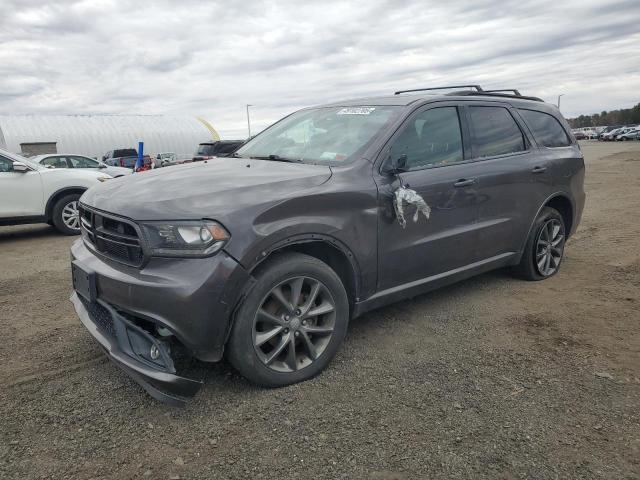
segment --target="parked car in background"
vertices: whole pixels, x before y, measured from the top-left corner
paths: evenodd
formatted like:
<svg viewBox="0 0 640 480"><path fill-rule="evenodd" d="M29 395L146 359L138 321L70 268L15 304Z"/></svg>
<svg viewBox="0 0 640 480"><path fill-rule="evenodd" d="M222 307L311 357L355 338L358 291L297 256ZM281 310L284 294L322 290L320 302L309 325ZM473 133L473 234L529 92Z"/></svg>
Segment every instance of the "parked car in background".
<svg viewBox="0 0 640 480"><path fill-rule="evenodd" d="M176 404L195 394L201 383L180 375L180 364L174 362L176 352L186 352L204 362L218 362L225 356L240 374L260 386L279 387L306 380L320 373L338 352L351 319L373 309L497 268L512 267L520 277L533 281L551 278L561 267L565 242L579 225L585 198L583 156L558 108L536 98L487 92L479 90L436 96L421 92L347 101L297 111L266 129L234 153L234 158L219 158L177 169L171 176L158 171L130 176L88 191L80 201L83 236L70 248L74 287L71 300L81 321L110 357L155 397Z"/></svg>
<svg viewBox="0 0 640 480"><path fill-rule="evenodd" d="M173 165L178 163L177 155L172 152L165 152L159 153L154 155L155 168Z"/></svg>
<svg viewBox="0 0 640 480"><path fill-rule="evenodd" d="M124 149L109 150L103 157L103 162L110 166L116 166L130 169L134 168L138 159L138 151L134 148L126 148ZM153 161L149 155L143 155L144 169L149 169Z"/></svg>
<svg viewBox="0 0 640 480"><path fill-rule="evenodd" d="M104 163L91 158L79 155L61 154L51 154L47 155L40 155L30 158L30 160L49 168L63 168L86 169L95 169L100 170L114 178L133 173L132 169L128 168L109 166Z"/></svg>
<svg viewBox="0 0 640 480"><path fill-rule="evenodd" d="M640 136L640 128L636 127L631 129L630 129L618 135L616 139L617 140L621 141L636 140L640 139L639 134Z"/></svg>
<svg viewBox="0 0 640 480"><path fill-rule="evenodd" d="M576 140L585 140L587 137L583 131L581 130L573 130L572 132Z"/></svg>
<svg viewBox="0 0 640 480"><path fill-rule="evenodd" d="M614 140L619 141L621 136L625 134L634 130L635 128L635 126L627 126L625 127L624 127L617 132L614 137Z"/></svg>
<svg viewBox="0 0 640 480"><path fill-rule="evenodd" d="M603 141L614 141L616 138L618 134L622 133L623 129L624 128L616 128L604 133L600 136Z"/></svg>
<svg viewBox="0 0 640 480"><path fill-rule="evenodd" d="M200 143L197 151L191 161L195 162L205 160L216 157L226 157L232 154L245 143L244 140L221 140L217 141Z"/></svg>
<svg viewBox="0 0 640 480"><path fill-rule="evenodd" d="M586 130L584 133L587 139L597 139L599 135L595 130Z"/></svg>
<svg viewBox="0 0 640 480"><path fill-rule="evenodd" d="M610 132L617 129L621 127L620 125L610 125L612 126L607 126L603 128L600 132L598 139L599 140L604 141L606 140L604 136Z"/></svg>
<svg viewBox="0 0 640 480"><path fill-rule="evenodd" d="M80 233L78 210L78 199L88 188L112 178L101 170L65 168L48 168L41 164L0 149L0 225L9 225L33 223L48 223L65 235L76 235Z"/></svg>

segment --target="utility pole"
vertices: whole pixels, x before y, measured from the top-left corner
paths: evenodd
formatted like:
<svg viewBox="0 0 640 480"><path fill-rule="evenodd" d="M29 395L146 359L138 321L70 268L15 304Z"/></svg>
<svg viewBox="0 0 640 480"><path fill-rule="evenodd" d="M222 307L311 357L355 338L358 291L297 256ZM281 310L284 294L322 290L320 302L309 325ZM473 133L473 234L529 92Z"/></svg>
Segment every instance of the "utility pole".
<svg viewBox="0 0 640 480"><path fill-rule="evenodd" d="M251 137L250 117L249 112L249 107L254 106L250 104L247 104L246 107L247 122L248 128L248 139L252 138Z"/></svg>
<svg viewBox="0 0 640 480"><path fill-rule="evenodd" d="M561 97L565 95L564 94L560 94L559 96L558 94L557 104L557 108L560 109L560 105Z"/></svg>

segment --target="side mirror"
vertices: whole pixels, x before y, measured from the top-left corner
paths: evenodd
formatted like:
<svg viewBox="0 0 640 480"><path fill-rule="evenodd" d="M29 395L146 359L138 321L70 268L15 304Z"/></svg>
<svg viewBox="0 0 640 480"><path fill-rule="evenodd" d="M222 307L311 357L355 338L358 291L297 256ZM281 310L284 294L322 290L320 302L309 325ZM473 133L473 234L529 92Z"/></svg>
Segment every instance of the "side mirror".
<svg viewBox="0 0 640 480"><path fill-rule="evenodd" d="M107 168L107 165L106 165L102 163L101 162L98 166L99 169L102 169Z"/></svg>
<svg viewBox="0 0 640 480"><path fill-rule="evenodd" d="M29 171L30 170L28 166L21 162L13 162L13 171L19 173L25 173Z"/></svg>
<svg viewBox="0 0 640 480"><path fill-rule="evenodd" d="M407 154L403 154L398 157L390 157L384 165L383 164L382 172L386 174L396 174L408 171L407 162Z"/></svg>

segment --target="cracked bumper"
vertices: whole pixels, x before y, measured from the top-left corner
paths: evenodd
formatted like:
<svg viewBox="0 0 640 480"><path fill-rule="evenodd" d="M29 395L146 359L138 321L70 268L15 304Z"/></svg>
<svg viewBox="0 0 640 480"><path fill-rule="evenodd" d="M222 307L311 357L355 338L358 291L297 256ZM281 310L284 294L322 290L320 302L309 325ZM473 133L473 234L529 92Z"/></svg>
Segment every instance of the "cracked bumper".
<svg viewBox="0 0 640 480"><path fill-rule="evenodd" d="M202 385L202 382L177 375L171 358L166 348L154 337L119 314L111 307L103 301L87 302L74 292L70 298L78 316L89 332L103 348L110 359L138 383L154 398L170 405L181 406L196 394ZM159 349L159 356L156 361L143 357L153 344Z"/></svg>

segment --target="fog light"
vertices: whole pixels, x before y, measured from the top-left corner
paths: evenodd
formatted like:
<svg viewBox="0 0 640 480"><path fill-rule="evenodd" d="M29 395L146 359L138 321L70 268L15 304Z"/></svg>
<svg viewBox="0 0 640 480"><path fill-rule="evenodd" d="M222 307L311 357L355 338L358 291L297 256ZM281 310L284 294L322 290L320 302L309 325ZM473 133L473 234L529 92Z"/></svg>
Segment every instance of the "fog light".
<svg viewBox="0 0 640 480"><path fill-rule="evenodd" d="M152 360L157 360L160 356L160 351L158 347L155 344L151 346L150 352L150 356Z"/></svg>

